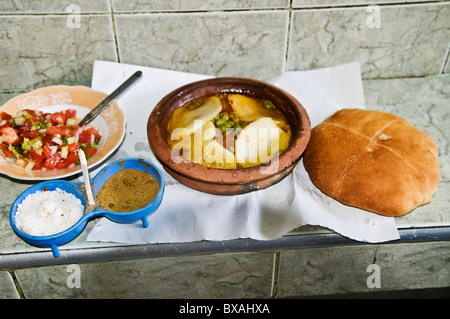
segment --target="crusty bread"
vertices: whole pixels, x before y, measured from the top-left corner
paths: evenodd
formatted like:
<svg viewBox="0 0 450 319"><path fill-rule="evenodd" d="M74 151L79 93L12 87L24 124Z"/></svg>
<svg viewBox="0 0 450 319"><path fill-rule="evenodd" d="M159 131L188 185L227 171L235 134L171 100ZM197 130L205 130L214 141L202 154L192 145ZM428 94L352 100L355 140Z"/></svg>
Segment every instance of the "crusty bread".
<svg viewBox="0 0 450 319"><path fill-rule="evenodd" d="M439 178L439 165L437 148L432 138L405 120L395 115L383 112L358 109L344 109L337 112L312 129L311 138L304 155L304 165L314 185L327 195L345 204L387 216L401 216L430 201L436 190Z"/></svg>

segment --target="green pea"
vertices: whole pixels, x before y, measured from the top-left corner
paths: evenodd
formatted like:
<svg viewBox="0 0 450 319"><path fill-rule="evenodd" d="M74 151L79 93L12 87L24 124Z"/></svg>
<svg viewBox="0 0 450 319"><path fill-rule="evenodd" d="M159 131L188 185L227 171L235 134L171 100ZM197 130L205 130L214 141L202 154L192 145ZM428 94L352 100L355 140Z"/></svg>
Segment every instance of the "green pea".
<svg viewBox="0 0 450 319"><path fill-rule="evenodd" d="M227 129L224 125L220 125L219 128L222 133L226 133L226 129Z"/></svg>
<svg viewBox="0 0 450 319"><path fill-rule="evenodd" d="M191 102L188 107L190 111L191 110L198 108L202 103L202 101L200 100L195 100Z"/></svg>
<svg viewBox="0 0 450 319"><path fill-rule="evenodd" d="M229 121L228 121L223 124L226 128L231 128L233 126L233 122Z"/></svg>
<svg viewBox="0 0 450 319"><path fill-rule="evenodd" d="M274 107L273 103L271 101L267 100L265 100L263 104L264 108L269 109L273 109Z"/></svg>
<svg viewBox="0 0 450 319"><path fill-rule="evenodd" d="M215 121L215 125L218 127L222 125L226 122L226 120L222 118L220 118Z"/></svg>

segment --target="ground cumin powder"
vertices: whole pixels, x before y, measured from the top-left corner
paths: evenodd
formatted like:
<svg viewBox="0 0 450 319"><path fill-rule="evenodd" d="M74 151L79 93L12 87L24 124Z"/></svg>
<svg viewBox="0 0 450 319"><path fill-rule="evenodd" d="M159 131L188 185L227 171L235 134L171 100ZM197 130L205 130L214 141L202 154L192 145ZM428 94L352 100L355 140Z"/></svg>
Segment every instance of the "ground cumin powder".
<svg viewBox="0 0 450 319"><path fill-rule="evenodd" d="M111 176L104 184L97 193L96 199L100 206L109 210L117 212L126 212L139 209L145 206L157 196L160 186L154 177L148 173L137 169L124 169Z"/></svg>

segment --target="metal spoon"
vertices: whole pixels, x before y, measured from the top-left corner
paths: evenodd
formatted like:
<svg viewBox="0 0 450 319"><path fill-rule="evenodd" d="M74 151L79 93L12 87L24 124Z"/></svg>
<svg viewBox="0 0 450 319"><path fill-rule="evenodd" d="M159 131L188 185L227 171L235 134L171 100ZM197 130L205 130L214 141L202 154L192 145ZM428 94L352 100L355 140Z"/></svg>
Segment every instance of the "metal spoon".
<svg viewBox="0 0 450 319"><path fill-rule="evenodd" d="M84 126L90 122L110 104L112 100L122 93L138 79L142 76L142 71L136 71L133 75L128 78L125 82L104 99L93 109L83 118L79 124L80 126Z"/></svg>

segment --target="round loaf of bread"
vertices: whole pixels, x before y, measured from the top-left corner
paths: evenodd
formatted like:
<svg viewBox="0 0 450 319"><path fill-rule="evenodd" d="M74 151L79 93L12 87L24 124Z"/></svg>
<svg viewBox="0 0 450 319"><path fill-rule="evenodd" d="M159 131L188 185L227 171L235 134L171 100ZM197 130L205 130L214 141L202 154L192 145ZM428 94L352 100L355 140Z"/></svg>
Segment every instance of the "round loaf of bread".
<svg viewBox="0 0 450 319"><path fill-rule="evenodd" d="M385 216L401 216L430 201L436 190L439 178L439 167L437 147L432 138L405 120L393 114L383 112L358 109L342 109L329 117L312 129L311 138L304 155L304 165L314 185L327 195L346 205L353 206Z"/></svg>

